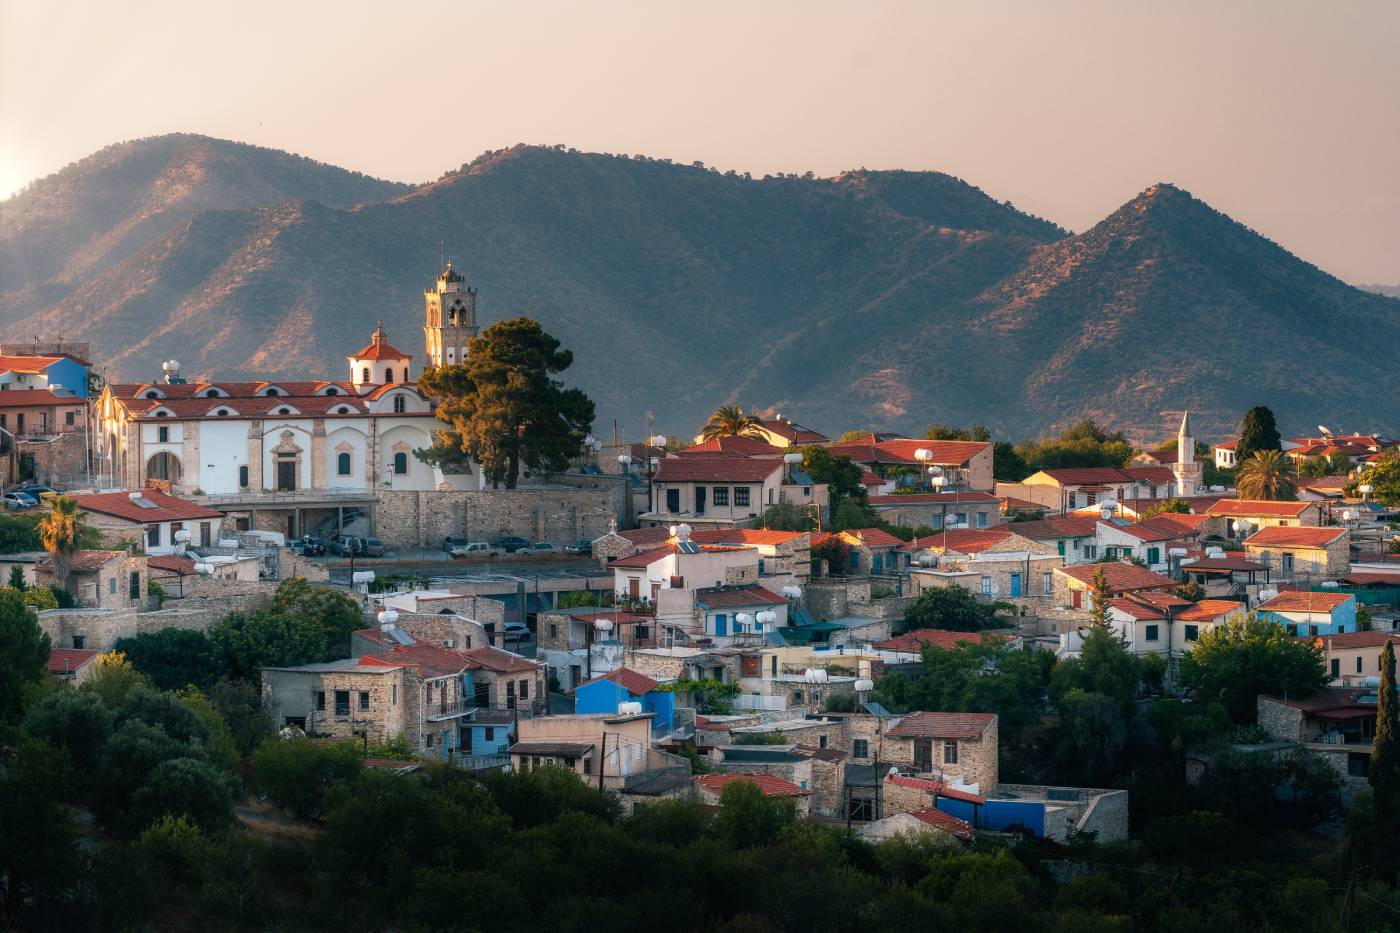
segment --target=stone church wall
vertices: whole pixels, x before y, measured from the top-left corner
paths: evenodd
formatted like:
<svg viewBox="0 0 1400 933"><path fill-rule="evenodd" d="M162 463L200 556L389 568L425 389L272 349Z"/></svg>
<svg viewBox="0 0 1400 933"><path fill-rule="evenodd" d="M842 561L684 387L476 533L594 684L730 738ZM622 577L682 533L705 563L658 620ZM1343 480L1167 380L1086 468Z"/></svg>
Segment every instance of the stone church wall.
<svg viewBox="0 0 1400 933"><path fill-rule="evenodd" d="M512 535L535 541L567 543L606 535L610 523L623 509L622 487L577 488L560 484L521 487L513 490L381 490L375 513L376 535L390 548L436 547L446 535L462 535L473 541L493 542Z"/></svg>

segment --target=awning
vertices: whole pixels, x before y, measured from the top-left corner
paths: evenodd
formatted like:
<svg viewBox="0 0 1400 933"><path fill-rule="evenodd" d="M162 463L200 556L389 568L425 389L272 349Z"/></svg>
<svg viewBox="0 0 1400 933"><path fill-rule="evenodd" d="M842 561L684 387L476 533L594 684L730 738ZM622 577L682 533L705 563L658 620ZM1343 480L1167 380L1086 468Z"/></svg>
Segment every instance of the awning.
<svg viewBox="0 0 1400 933"><path fill-rule="evenodd" d="M1378 710L1374 708L1348 708L1336 710L1321 711L1311 714L1316 718L1332 720L1346 720L1377 716Z"/></svg>

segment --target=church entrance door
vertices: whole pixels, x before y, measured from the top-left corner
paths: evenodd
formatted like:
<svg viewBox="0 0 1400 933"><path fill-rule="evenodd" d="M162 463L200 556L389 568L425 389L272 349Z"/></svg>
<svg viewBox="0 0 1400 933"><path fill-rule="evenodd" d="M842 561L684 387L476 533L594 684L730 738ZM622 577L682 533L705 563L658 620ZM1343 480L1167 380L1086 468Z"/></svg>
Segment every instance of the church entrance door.
<svg viewBox="0 0 1400 933"><path fill-rule="evenodd" d="M282 491L296 491L296 471L297 463L293 460L279 460L277 464L277 490Z"/></svg>

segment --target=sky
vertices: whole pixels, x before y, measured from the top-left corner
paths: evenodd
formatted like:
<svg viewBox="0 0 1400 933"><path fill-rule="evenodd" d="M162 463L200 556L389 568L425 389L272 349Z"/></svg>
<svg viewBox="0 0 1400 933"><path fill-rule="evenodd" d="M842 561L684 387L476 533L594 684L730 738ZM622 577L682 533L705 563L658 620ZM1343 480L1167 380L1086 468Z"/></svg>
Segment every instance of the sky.
<svg viewBox="0 0 1400 933"><path fill-rule="evenodd" d="M944 171L1073 230L1083 231L1154 182L1173 182L1320 267L1352 283L1400 283L1400 2L1192 2L880 2L535 2L215 2L0 0L0 198L113 142L172 132L195 132L283 149L373 175L408 182L429 181L487 151L525 142L648 155L761 174L812 171L824 177L857 167Z"/></svg>

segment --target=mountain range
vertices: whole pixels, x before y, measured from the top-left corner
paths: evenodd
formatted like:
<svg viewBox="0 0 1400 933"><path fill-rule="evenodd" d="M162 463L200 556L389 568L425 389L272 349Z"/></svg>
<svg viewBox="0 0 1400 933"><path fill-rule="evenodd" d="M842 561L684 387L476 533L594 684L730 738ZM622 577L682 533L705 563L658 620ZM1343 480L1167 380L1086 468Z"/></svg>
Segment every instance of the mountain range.
<svg viewBox="0 0 1400 933"><path fill-rule="evenodd" d="M640 436L645 410L668 432L687 437L717 405L732 401L834 434L854 427L921 432L930 423L985 423L1000 437L1041 436L1085 416L1144 440L1165 438L1188 407L1204 437L1228 434L1254 403L1272 406L1285 430L1325 423L1346 430L1400 432L1400 300L1348 286L1171 184L1154 184L1090 229L1076 235L996 200L962 180L936 172L852 171L833 178L747 176L662 160L523 145L486 154L433 182L414 186L379 180L282 152L198 136L171 135L114 145L33 184L0 205L0 338L88 341L100 373L124 381L154 379L163 360L178 357L186 375L221 378L344 378L346 360L381 319L392 342L422 359L422 288L430 287L444 250L477 289L481 324L525 314L538 319L576 354L566 378L596 399L601 434L618 418L627 436Z"/></svg>

